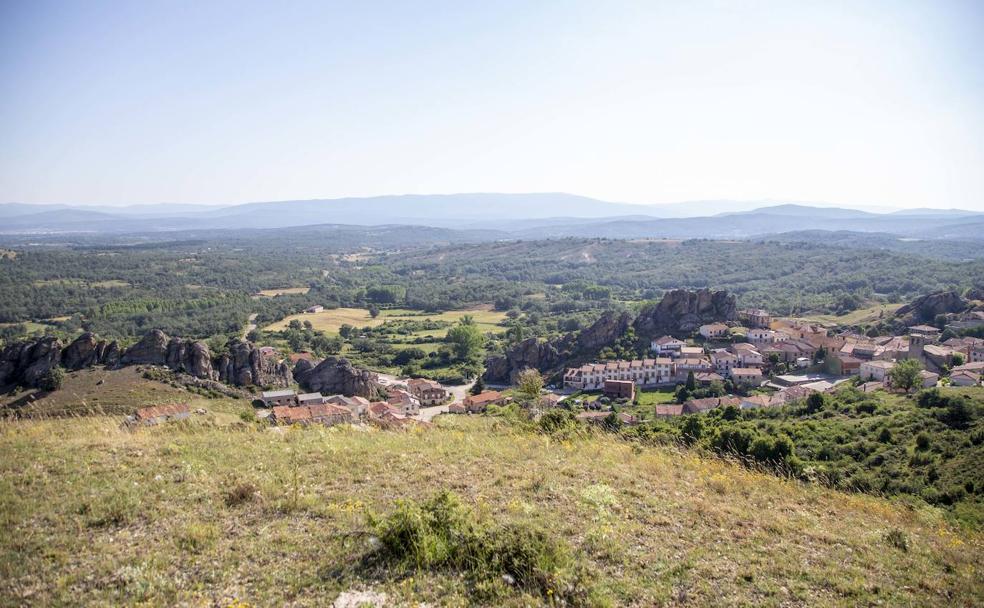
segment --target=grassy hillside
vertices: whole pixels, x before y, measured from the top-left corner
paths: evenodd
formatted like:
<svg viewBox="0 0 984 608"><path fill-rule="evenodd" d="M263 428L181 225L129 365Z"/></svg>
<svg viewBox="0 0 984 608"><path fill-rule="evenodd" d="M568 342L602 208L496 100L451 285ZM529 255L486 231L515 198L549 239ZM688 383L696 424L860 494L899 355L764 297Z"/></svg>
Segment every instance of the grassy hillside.
<svg viewBox="0 0 984 608"><path fill-rule="evenodd" d="M984 601L984 537L954 528L939 510L808 486L666 448L643 447L605 435L568 441L518 430L490 419L449 418L432 428L407 433L318 428L277 431L197 417L191 422L126 432L109 417L0 422L0 605L82 604L209 605L326 605L344 590L380 591L400 605L468 605L472 599L490 605L661 605L978 605ZM488 556L493 548L498 559L466 563L462 557ZM450 550L445 527L461 534ZM447 489L461 500L437 498ZM505 583L502 574L514 575L515 588Z"/></svg>
<svg viewBox="0 0 984 608"><path fill-rule="evenodd" d="M236 411L244 406L245 401L226 398L212 399L190 391L184 387L146 378L142 366L133 366L110 370L100 367L76 371L66 372L62 386L59 390L47 393L31 389L0 395L0 415L15 414L28 417L45 416L69 416L99 414L129 415L138 407L182 403L192 407L227 412Z"/></svg>

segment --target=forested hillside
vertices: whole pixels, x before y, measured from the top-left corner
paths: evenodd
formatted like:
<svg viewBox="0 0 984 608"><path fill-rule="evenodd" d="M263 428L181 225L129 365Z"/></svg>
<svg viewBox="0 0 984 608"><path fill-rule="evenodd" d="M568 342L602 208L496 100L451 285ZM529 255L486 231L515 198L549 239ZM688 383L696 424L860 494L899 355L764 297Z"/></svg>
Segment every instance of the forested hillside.
<svg viewBox="0 0 984 608"><path fill-rule="evenodd" d="M18 244L0 259L0 320L7 335L39 327L15 325L40 320L48 331L74 332L83 327L108 337L129 338L156 326L176 335L203 337L241 332L250 313L257 313L259 322L271 323L313 304L328 306L390 306L433 311L456 309L478 304L494 304L499 310L520 309L539 314L559 314L597 310L653 299L670 289L711 287L735 292L742 306L762 306L780 314L849 312L873 300L898 302L929 292L984 284L984 261L944 261L891 252L853 249L814 244L735 241L646 241L575 239L448 244L447 230L402 241L390 230L334 228L258 232L248 235L221 235L167 241L130 243L121 238L101 245L91 237L77 243L58 239L46 246ZM262 289L310 286L310 291L267 298L250 298ZM362 241L377 245L375 249L358 246Z"/></svg>

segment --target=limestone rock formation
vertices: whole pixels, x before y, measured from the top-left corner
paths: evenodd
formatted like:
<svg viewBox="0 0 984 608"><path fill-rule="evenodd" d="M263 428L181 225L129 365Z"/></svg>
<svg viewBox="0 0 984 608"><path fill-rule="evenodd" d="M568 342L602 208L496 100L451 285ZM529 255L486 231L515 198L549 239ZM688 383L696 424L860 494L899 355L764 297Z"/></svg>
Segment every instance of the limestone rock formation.
<svg viewBox="0 0 984 608"><path fill-rule="evenodd" d="M59 365L63 346L57 338L50 337L19 342L5 347L0 354L0 386L18 385L37 386L40 379L53 367Z"/></svg>
<svg viewBox="0 0 984 608"><path fill-rule="evenodd" d="M306 390L328 394L340 394L361 396L371 400L379 400L383 393L378 380L378 375L368 370L355 367L350 361L344 358L328 357L316 366L306 361L298 361L294 371L297 382Z"/></svg>
<svg viewBox="0 0 984 608"><path fill-rule="evenodd" d="M713 291L706 289L692 291L680 289L668 292L658 304L647 306L641 311L634 324L636 333L641 337L650 338L667 334L679 337L684 337L692 333L703 324L734 321L737 317L737 309L735 297L725 291Z"/></svg>
<svg viewBox="0 0 984 608"><path fill-rule="evenodd" d="M285 387L290 385L293 379L289 365L267 357L263 357L259 350L250 342L240 339L233 339L228 344L228 353L221 356L214 367L219 380L225 383L240 386L264 386Z"/></svg>

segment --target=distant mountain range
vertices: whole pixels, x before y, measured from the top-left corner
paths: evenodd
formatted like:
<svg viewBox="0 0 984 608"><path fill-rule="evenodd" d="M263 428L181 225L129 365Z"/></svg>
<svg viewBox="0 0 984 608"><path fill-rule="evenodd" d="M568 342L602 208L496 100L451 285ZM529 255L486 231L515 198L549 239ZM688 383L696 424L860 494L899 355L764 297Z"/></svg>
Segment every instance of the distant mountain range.
<svg viewBox="0 0 984 608"><path fill-rule="evenodd" d="M483 193L473 194L384 196L377 197L252 203L220 207L200 205L137 205L125 207L56 205L0 204L0 234L12 235L145 233L179 231L264 229L327 225L377 226L411 225L470 231L467 240L483 235L489 238L526 238L600 237L615 238L751 238L804 230L873 233L908 239L984 239L984 213L961 210L914 209L889 213L876 213L855 209L799 204L775 204L736 211L717 212L754 205L733 201L699 201L669 205L640 205L608 202L564 193L507 194Z"/></svg>

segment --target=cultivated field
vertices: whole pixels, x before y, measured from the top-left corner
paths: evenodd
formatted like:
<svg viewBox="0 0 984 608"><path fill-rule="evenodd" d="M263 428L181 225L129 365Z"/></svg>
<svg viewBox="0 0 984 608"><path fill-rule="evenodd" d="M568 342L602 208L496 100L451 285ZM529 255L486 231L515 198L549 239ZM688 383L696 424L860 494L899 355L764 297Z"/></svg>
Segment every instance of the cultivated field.
<svg viewBox="0 0 984 608"><path fill-rule="evenodd" d="M901 302L892 304L879 304L849 312L843 315L810 315L802 318L807 321L819 323L823 325L853 325L871 323L877 322L881 318L889 318L896 310L902 306Z"/></svg>
<svg viewBox="0 0 984 608"><path fill-rule="evenodd" d="M315 330L336 334L342 325L347 324L357 327L375 327L387 321L404 320L426 320L456 322L466 315L471 315L482 331L502 331L500 324L506 318L505 313L491 310L487 306L473 309L449 311L438 313L427 313L405 309L390 309L382 310L377 318L373 319L367 309L353 308L341 308L325 310L319 313L291 315L280 321L264 327L263 331L278 331L284 329L293 320L310 321ZM420 335L432 335L436 338L443 338L446 333L446 329L415 332Z"/></svg>
<svg viewBox="0 0 984 608"><path fill-rule="evenodd" d="M268 289L259 291L258 295L266 297L274 297L279 295L300 294L305 294L310 291L310 287L294 287L292 288Z"/></svg>
<svg viewBox="0 0 984 608"><path fill-rule="evenodd" d="M112 418L96 418L0 422L0 605L264 605L325 606L343 591L368 590L387 594L391 605L494 606L555 605L554 596L575 594L570 587L553 588L556 580L575 580L587 590L574 604L620 606L690 605L735 606L980 605L984 600L984 548L980 534L952 528L939 510L803 485L671 449L638 447L609 436L559 440L488 419L444 418L437 427L406 433L315 427L274 432L242 423L225 426L199 420L126 432ZM432 567L444 545L416 546L422 568L381 559L375 537L382 528L414 530L417 520L381 519L399 509L399 499L426 500L450 489L468 510L458 526L478 525L481 542L525 549L494 563ZM505 584L498 568L535 564L525 591Z"/></svg>

